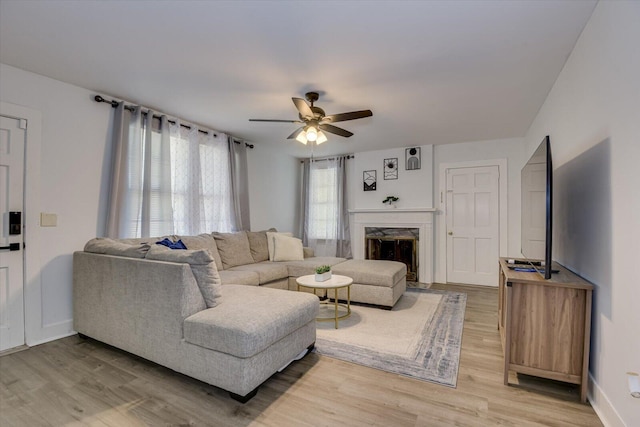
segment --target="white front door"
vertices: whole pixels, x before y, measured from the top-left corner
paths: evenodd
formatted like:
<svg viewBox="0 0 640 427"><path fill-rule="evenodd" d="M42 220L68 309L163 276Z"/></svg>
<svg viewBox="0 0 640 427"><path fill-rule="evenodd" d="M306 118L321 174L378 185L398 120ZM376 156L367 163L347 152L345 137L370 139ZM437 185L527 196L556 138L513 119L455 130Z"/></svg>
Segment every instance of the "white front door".
<svg viewBox="0 0 640 427"><path fill-rule="evenodd" d="M24 164L26 128L26 121L17 119L0 116L0 213L2 220L0 235L0 351L23 345L25 341L24 325L23 254L23 232L22 221L24 186Z"/></svg>
<svg viewBox="0 0 640 427"><path fill-rule="evenodd" d="M482 166L446 169L446 207L447 245L447 282L496 286L498 282L499 232L499 166Z"/></svg>

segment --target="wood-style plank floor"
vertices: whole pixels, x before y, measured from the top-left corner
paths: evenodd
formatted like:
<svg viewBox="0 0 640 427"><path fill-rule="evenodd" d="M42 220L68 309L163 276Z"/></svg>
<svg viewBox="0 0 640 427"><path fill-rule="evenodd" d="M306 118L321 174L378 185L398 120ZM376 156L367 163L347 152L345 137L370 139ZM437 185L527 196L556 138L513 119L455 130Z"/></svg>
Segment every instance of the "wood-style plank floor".
<svg viewBox="0 0 640 427"><path fill-rule="evenodd" d="M260 389L256 397L244 405L230 399L226 392L95 341L72 336L0 357L0 426L176 426L416 426L535 426L602 426L591 406L579 403L577 387L513 374L511 381L520 385L504 386L502 382L502 358L497 323L497 288L449 285L433 285L433 288L459 291L468 293L458 384L455 389L408 378L312 354L269 379Z"/></svg>

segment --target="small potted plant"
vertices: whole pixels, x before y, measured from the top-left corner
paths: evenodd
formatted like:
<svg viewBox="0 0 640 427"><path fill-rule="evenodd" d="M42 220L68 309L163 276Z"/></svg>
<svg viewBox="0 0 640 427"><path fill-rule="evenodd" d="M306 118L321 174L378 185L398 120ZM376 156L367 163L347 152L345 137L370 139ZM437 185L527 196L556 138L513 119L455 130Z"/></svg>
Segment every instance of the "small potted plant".
<svg viewBox="0 0 640 427"><path fill-rule="evenodd" d="M399 198L395 196L388 196L381 202L391 208L395 208L395 202L399 200Z"/></svg>
<svg viewBox="0 0 640 427"><path fill-rule="evenodd" d="M323 282L327 280L331 279L331 267L328 265L324 265L322 266L316 267L315 272L315 281L319 282Z"/></svg>

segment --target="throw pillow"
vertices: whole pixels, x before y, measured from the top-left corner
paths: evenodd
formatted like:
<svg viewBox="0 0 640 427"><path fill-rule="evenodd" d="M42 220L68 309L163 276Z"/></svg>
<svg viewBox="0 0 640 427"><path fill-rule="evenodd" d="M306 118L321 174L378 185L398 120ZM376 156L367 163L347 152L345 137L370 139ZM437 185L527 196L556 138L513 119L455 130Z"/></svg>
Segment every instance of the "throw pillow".
<svg viewBox="0 0 640 427"><path fill-rule="evenodd" d="M273 243L274 247L273 254L273 261L293 261L304 260L303 249L303 245L301 240L296 238L277 234L273 236Z"/></svg>
<svg viewBox="0 0 640 427"><path fill-rule="evenodd" d="M135 258L144 258L151 246L147 243L129 244L120 242L109 238L94 238L85 244L84 251L86 252Z"/></svg>
<svg viewBox="0 0 640 427"><path fill-rule="evenodd" d="M214 232L212 234L215 239L224 269L228 269L232 267L240 265L252 264L255 263L251 254L249 242L245 231L241 231L234 233L224 233Z"/></svg>
<svg viewBox="0 0 640 427"><path fill-rule="evenodd" d="M152 246L146 254L146 259L189 264L197 284L208 308L216 307L220 302L221 298L221 281L212 256L206 249L194 250L182 250L178 251L170 250L163 246Z"/></svg>
<svg viewBox="0 0 640 427"><path fill-rule="evenodd" d="M268 232L266 233L267 237L268 251L270 261L273 261L273 237L276 235L283 235L288 237L292 237L294 235L290 232Z"/></svg>
<svg viewBox="0 0 640 427"><path fill-rule="evenodd" d="M209 251L213 258L216 264L217 270L223 270L222 261L219 254L215 239L211 234L204 233L196 236L178 236L184 243L188 249L205 249Z"/></svg>
<svg viewBox="0 0 640 427"><path fill-rule="evenodd" d="M269 260L269 256L267 236L267 232L276 232L276 228L270 228L272 229L255 232L247 231L247 236L249 241L251 254L255 262L260 262Z"/></svg>

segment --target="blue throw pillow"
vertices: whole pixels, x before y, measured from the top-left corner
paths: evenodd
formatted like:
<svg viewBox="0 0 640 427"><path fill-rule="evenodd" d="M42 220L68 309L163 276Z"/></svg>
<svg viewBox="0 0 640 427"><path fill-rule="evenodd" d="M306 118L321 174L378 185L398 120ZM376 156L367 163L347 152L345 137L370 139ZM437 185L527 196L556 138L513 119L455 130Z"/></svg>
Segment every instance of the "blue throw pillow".
<svg viewBox="0 0 640 427"><path fill-rule="evenodd" d="M171 249L181 249L186 250L187 248L185 244L183 243L181 239L175 242L172 241L167 238L166 238L161 241L156 242L156 244L166 246Z"/></svg>

